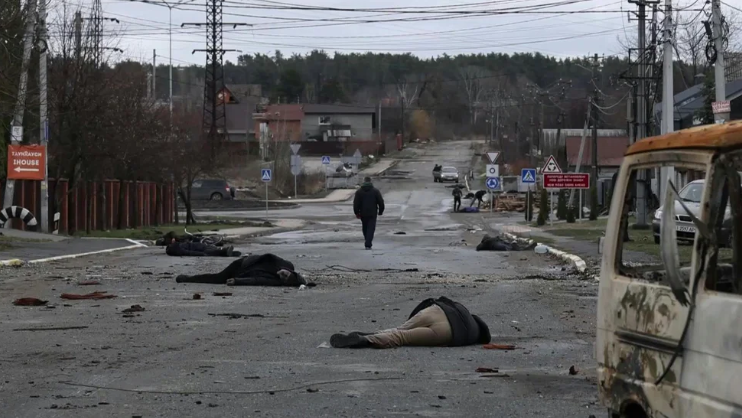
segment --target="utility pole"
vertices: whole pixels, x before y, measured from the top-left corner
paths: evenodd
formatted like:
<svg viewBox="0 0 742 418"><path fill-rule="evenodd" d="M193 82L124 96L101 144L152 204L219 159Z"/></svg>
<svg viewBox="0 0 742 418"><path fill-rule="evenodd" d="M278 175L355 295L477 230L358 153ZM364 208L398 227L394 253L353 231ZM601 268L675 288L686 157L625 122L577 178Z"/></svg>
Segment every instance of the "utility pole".
<svg viewBox="0 0 742 418"><path fill-rule="evenodd" d="M157 50L153 49L153 54L152 75L152 97L153 101L156 101L156 51Z"/></svg>
<svg viewBox="0 0 742 418"><path fill-rule="evenodd" d="M714 47L716 51L716 60L714 64L715 80L715 102L721 102L726 101L725 83L726 85L725 74L724 49L724 35L723 22L720 4L722 0L712 0L712 18L714 43ZM730 113L721 113L714 116L717 123L721 121L728 121L730 117Z"/></svg>
<svg viewBox="0 0 742 418"><path fill-rule="evenodd" d="M597 191L598 183L599 164L598 161L598 126L600 117L598 105L599 97L599 91L597 87L594 90L593 99L591 102L594 108L592 114L593 114L592 141L591 152L592 150L592 174L593 178L592 185ZM593 58L593 68L598 69L598 54L596 53Z"/></svg>
<svg viewBox="0 0 742 418"><path fill-rule="evenodd" d="M36 21L37 4L35 0L29 0L27 4L28 5L27 22L24 35L24 47L21 65L21 72L17 98L12 125L11 142L12 145L18 145L22 140L23 120L25 111L28 76L28 72L34 35L34 28ZM8 179L6 183L3 208L13 206L15 181ZM10 228L10 222L5 223L6 228ZM20 129L20 135L16 132Z"/></svg>
<svg viewBox="0 0 742 418"><path fill-rule="evenodd" d="M630 123L635 132L630 140L634 142L642 140L647 136L648 120L647 113L649 96L647 81L648 77L646 27L646 8L648 4L656 5L659 0L628 0L638 6L638 10L636 14L638 22L638 44L636 72L635 79L636 84L635 115ZM648 170L638 170L636 178L636 222L633 227L639 229L645 229L649 227L648 218L648 194L650 190L647 186L649 179Z"/></svg>
<svg viewBox="0 0 742 418"><path fill-rule="evenodd" d="M47 78L47 50L48 50L46 21L47 16L46 5L46 1L42 0L39 4L39 39L38 43L40 52L39 59L39 90L40 143L48 150L49 131L48 126ZM41 183L41 199L40 216L42 232L48 233L50 229L49 221L48 166L48 158L45 158L44 179Z"/></svg>
<svg viewBox="0 0 742 418"><path fill-rule="evenodd" d="M78 61L81 59L82 55L81 51L82 47L82 16L80 11L76 11L74 19L74 28L75 34L74 32L75 46L75 57Z"/></svg>
<svg viewBox="0 0 742 418"><path fill-rule="evenodd" d="M665 12L663 58L663 67L662 122L662 127L661 131L663 135L674 131L674 113L673 74L673 43L672 0L666 0L665 5ZM662 199L668 181L674 181L675 175L674 166L660 168L660 180L658 184L658 191L657 196Z"/></svg>

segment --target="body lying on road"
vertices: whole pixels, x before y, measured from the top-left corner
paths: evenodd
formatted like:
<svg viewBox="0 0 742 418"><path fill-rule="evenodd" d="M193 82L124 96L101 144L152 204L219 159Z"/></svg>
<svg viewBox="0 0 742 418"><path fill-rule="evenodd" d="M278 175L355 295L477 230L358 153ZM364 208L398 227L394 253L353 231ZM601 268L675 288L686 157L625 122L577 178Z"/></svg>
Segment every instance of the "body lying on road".
<svg viewBox="0 0 742 418"><path fill-rule="evenodd" d="M476 249L478 251L525 251L534 249L537 245L534 241L529 244L521 244L516 241L512 241L504 239L500 236L492 237L486 234Z"/></svg>
<svg viewBox="0 0 742 418"><path fill-rule="evenodd" d="M309 285L300 273L296 272L292 263L273 254L264 254L262 255L252 255L235 261L219 273L194 275L180 275L175 278L178 283L190 283L223 284L239 286L286 286L297 287L303 285Z"/></svg>
<svg viewBox="0 0 742 418"><path fill-rule="evenodd" d="M428 346L432 347L447 346L465 346L477 344L488 344L492 339L487 325L478 316L470 314L467 308L461 304L444 297L436 299L428 299L419 304L413 311L405 323L396 328L371 333L353 332L347 335L343 334L334 334L330 341L332 346L336 348L390 348L404 346Z"/></svg>
<svg viewBox="0 0 742 418"><path fill-rule="evenodd" d="M232 246L224 247L218 247L197 242L179 242L174 239L166 248L166 254L170 256L202 257L206 256L215 257L239 257L242 253L236 250L235 252Z"/></svg>

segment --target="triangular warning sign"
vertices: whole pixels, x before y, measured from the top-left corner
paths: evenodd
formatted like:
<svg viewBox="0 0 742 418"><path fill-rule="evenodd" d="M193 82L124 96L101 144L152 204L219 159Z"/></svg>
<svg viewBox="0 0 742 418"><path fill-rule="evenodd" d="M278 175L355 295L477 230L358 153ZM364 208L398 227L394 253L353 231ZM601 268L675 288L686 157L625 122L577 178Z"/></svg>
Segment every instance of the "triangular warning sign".
<svg viewBox="0 0 742 418"><path fill-rule="evenodd" d="M271 171L269 170L263 170L262 173L262 181L270 181L271 179Z"/></svg>
<svg viewBox="0 0 742 418"><path fill-rule="evenodd" d="M488 152L487 155L491 163L491 164L495 164L496 161L499 156L500 152L498 151L494 151L496 152Z"/></svg>
<svg viewBox="0 0 742 418"><path fill-rule="evenodd" d="M550 155L543 167L541 171L543 172L541 173L562 173L562 171L555 159L553 155Z"/></svg>
<svg viewBox="0 0 742 418"><path fill-rule="evenodd" d="M531 171L526 171L524 176L523 177L522 181L525 182L535 182L535 180Z"/></svg>

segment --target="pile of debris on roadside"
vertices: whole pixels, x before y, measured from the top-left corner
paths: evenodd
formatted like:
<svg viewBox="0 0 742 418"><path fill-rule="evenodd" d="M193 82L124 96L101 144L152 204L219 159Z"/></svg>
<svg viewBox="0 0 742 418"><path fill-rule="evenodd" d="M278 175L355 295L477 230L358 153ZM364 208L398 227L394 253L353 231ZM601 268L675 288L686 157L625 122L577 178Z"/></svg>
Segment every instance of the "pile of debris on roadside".
<svg viewBox="0 0 742 418"><path fill-rule="evenodd" d="M496 205L494 209L495 212L525 212L526 208L526 194L503 193L494 199ZM535 192L533 195L534 203L533 201L534 213L538 212L540 198ZM485 200L481 206L481 210L489 210L491 206L491 202L489 200Z"/></svg>

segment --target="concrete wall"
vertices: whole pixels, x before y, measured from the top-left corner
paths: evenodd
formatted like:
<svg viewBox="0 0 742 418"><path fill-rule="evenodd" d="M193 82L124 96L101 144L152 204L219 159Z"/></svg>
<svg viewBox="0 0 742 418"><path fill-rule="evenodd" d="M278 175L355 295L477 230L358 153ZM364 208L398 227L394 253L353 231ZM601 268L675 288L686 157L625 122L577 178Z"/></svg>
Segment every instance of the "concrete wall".
<svg viewBox="0 0 742 418"><path fill-rule="evenodd" d="M330 114L326 115L316 114L308 114L304 116L301 127L302 131L301 135L303 140L309 135L318 135L320 132L320 127L319 120L320 116L329 116L333 125L347 125L351 126L351 130L354 135L353 139L370 139L374 138L373 121L374 114Z"/></svg>

